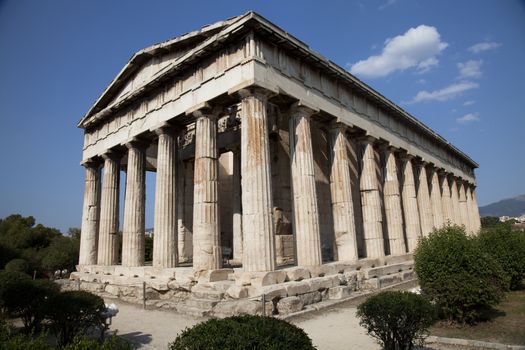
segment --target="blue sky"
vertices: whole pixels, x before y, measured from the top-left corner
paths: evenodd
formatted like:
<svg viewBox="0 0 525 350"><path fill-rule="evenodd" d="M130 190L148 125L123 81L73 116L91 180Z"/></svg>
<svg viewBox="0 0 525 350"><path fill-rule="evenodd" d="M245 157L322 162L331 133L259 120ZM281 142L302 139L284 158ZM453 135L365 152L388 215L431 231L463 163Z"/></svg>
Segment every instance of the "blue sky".
<svg viewBox="0 0 525 350"><path fill-rule="evenodd" d="M525 1L450 1L381 0L373 1L134 1L0 0L0 217L15 213L35 216L38 222L61 229L80 226L82 204L84 169L80 166L82 133L76 124L133 53L156 42L163 41L220 20L254 10L309 45L321 54L354 73L378 91L408 111L480 163L477 173L479 204L483 205L500 199L525 193L524 133L525 129ZM147 177L147 226L152 227L154 174Z"/></svg>

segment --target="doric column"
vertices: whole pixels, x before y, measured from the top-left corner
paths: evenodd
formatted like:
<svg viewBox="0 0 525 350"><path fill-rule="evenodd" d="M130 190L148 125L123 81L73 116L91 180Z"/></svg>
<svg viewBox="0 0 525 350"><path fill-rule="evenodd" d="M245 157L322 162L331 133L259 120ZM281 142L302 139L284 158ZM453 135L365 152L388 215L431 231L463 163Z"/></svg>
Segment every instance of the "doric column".
<svg viewBox="0 0 525 350"><path fill-rule="evenodd" d="M453 210L453 222L457 225L463 225L460 211L459 198L458 188L458 184L456 180L456 177L452 175L450 178L451 200L451 202Z"/></svg>
<svg viewBox="0 0 525 350"><path fill-rule="evenodd" d="M240 91L241 101L241 169L242 197L243 267L244 271L270 271L275 269L275 244L274 229L272 217L272 208L273 202L271 181L270 158L267 106L267 95L264 91L256 89L245 89Z"/></svg>
<svg viewBox="0 0 525 350"><path fill-rule="evenodd" d="M363 226L366 251L366 256L369 258L381 257L385 255L384 246L382 210L382 200L380 195L379 168L377 156L373 146L374 140L372 137L367 137L362 140L364 147L360 178L360 188L363 218Z"/></svg>
<svg viewBox="0 0 525 350"><path fill-rule="evenodd" d="M104 169L101 202L100 228L99 237L98 264L109 266L118 264L118 242L119 220L120 173L120 154L111 151L103 155L104 161Z"/></svg>
<svg viewBox="0 0 525 350"><path fill-rule="evenodd" d="M97 244L98 236L99 214L100 206L99 208L100 171L100 167L98 163L90 161L83 164L86 169L85 184L81 230L80 244L79 261L79 265L95 265L97 262Z"/></svg>
<svg viewBox="0 0 525 350"><path fill-rule="evenodd" d="M416 188L412 163L412 155L407 155L401 158L403 163L402 168L402 198L404 214L404 218L407 242L407 247L409 252L413 252L415 249L421 236L421 231L420 218L416 193Z"/></svg>
<svg viewBox="0 0 525 350"><path fill-rule="evenodd" d="M159 128L155 131L158 136L158 148L155 199L154 224L153 259L152 265L156 267L170 268L178 265L178 251L177 246L178 236L177 232L176 187L176 171L177 151L176 138L173 131L168 126Z"/></svg>
<svg viewBox="0 0 525 350"><path fill-rule="evenodd" d="M426 162L421 162L419 165L419 172L417 184L417 196L421 227L422 235L426 236L432 231L434 223L433 218L432 207L430 201L430 197L429 193L427 173L426 168Z"/></svg>
<svg viewBox="0 0 525 350"><path fill-rule="evenodd" d="M358 256L356 234L356 229L353 203L350 170L350 163L347 148L347 142L345 134L345 126L338 123L332 126L331 131L331 142L332 150L330 180L330 185L333 216L335 237L336 255L336 260L341 261L346 261L357 260Z"/></svg>
<svg viewBox="0 0 525 350"><path fill-rule="evenodd" d="M439 179L442 190L442 203L444 222L447 223L454 223L453 215L454 216L451 197L451 191L449 185L448 178L447 174L444 172L439 175Z"/></svg>
<svg viewBox="0 0 525 350"><path fill-rule="evenodd" d="M467 233L469 232L470 228L468 210L467 203L467 199L465 190L465 186L462 180L458 180L459 192L459 205L461 220L461 225L465 226Z"/></svg>
<svg viewBox="0 0 525 350"><path fill-rule="evenodd" d="M470 188L470 184L467 182L464 183L465 189L467 211L468 221L467 232L472 233L474 232L474 226L472 214L472 200Z"/></svg>
<svg viewBox="0 0 525 350"><path fill-rule="evenodd" d="M442 227L444 223L443 212L443 207L441 195L441 191L439 182L438 169L432 167L430 171L431 182L430 187L430 197L432 209L433 219L433 226L438 229Z"/></svg>
<svg viewBox="0 0 525 350"><path fill-rule="evenodd" d="M123 236L122 255L122 266L127 266L131 267L144 265L145 244L144 240L145 228L145 156L146 146L139 141L133 141L126 144L128 151L128 158L124 210Z"/></svg>
<svg viewBox="0 0 525 350"><path fill-rule="evenodd" d="M481 227L481 223L480 219L479 210L475 188L473 185L471 188L472 195L471 216L471 223L473 228L473 232L478 233Z"/></svg>
<svg viewBox="0 0 525 350"><path fill-rule="evenodd" d="M180 152L178 152L178 164L176 174L178 181L176 198L177 202L178 237L178 254L179 262L188 262L192 260L193 248L192 230L193 222L193 178L194 170L193 161L189 162L183 162L180 156Z"/></svg>
<svg viewBox="0 0 525 350"><path fill-rule="evenodd" d="M193 239L193 271L213 270L221 268L221 255L218 197L218 166L217 135L217 116L211 110L203 108L193 113L196 118L194 180Z"/></svg>
<svg viewBox="0 0 525 350"><path fill-rule="evenodd" d="M241 176L241 156L239 147L232 150L233 156L233 182L232 199L233 221L232 225L233 247L233 256L234 260L241 262L243 254L243 242L242 221Z"/></svg>
<svg viewBox="0 0 525 350"><path fill-rule="evenodd" d="M401 204L400 186L398 176L398 172L395 154L393 147L387 147L385 150L385 157L386 163L383 190L384 201L388 234L391 255L398 255L406 253L406 248L404 240L403 220L403 216Z"/></svg>
<svg viewBox="0 0 525 350"><path fill-rule="evenodd" d="M296 253L298 266L322 265L320 237L319 214L317 199L315 177L315 167L311 136L310 117L313 111L303 106L299 107L295 107L291 110L290 127L291 169L294 218L294 226L293 226L297 249Z"/></svg>

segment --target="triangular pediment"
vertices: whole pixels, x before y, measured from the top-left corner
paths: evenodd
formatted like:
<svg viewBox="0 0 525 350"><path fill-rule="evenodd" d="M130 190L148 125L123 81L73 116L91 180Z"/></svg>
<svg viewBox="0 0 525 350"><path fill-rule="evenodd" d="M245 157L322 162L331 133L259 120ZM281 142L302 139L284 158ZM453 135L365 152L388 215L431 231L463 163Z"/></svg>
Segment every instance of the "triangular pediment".
<svg viewBox="0 0 525 350"><path fill-rule="evenodd" d="M138 88L142 86L156 76L160 75L171 64L191 50L235 21L241 16L237 16L224 21L218 22L204 27L197 31L191 32L158 44L153 45L134 54L117 76L105 90L86 114L80 121L79 126L88 118L112 104L117 103Z"/></svg>

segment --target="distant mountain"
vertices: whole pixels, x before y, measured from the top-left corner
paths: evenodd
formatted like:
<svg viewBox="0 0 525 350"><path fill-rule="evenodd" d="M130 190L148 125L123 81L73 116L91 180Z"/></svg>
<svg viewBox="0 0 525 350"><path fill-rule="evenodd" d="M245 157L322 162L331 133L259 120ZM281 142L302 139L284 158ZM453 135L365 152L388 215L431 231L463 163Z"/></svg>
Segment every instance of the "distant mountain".
<svg viewBox="0 0 525 350"><path fill-rule="evenodd" d="M525 214L525 194L516 197L502 200L479 208L481 216L497 216L495 217L506 216L517 217Z"/></svg>

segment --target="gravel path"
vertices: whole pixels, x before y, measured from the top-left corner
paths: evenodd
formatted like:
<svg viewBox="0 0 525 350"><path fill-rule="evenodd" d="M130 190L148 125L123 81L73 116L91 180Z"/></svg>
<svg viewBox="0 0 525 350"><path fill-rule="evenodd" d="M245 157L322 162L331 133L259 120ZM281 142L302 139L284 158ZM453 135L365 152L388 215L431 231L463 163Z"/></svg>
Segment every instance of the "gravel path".
<svg viewBox="0 0 525 350"><path fill-rule="evenodd" d="M207 319L178 314L174 312L158 310L144 310L139 306L112 300L106 302L117 304L120 313L113 319L111 330L117 330L119 335L130 340L143 349L167 349L168 344L174 340L179 332ZM304 329L318 349L322 350L355 349L371 350L380 349L372 338L366 335L364 329L359 326L355 313L355 307L346 307L317 312L292 319L290 322Z"/></svg>

